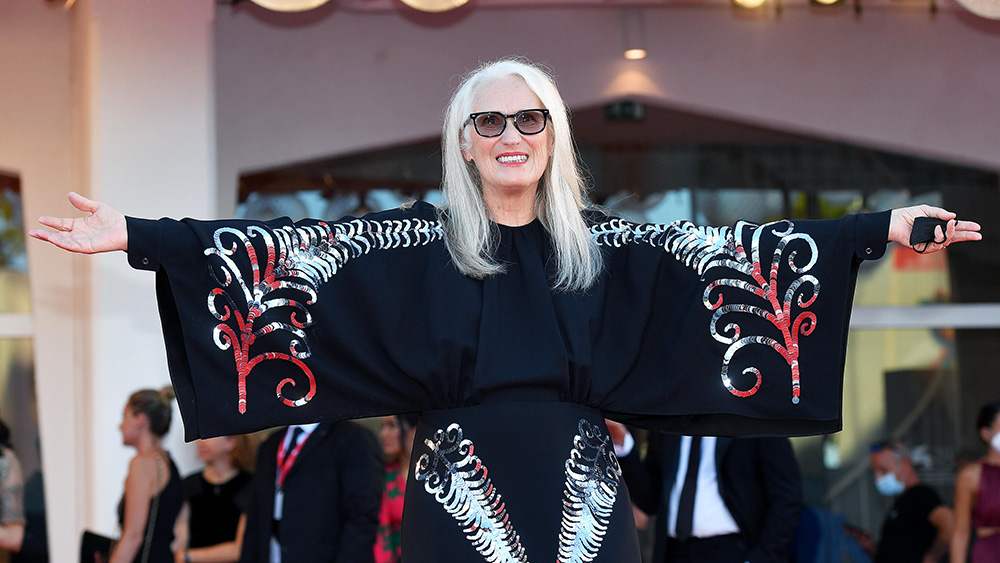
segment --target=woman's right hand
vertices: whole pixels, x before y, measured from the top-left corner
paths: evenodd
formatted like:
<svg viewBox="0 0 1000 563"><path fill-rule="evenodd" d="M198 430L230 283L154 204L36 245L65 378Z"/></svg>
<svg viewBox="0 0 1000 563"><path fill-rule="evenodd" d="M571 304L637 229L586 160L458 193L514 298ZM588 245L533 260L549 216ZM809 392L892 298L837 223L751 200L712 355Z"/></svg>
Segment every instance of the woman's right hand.
<svg viewBox="0 0 1000 563"><path fill-rule="evenodd" d="M71 204L78 209L90 214L81 218L60 218L45 216L39 217L39 223L54 230L33 229L27 234L34 238L51 243L60 248L73 252L90 254L120 250L125 252L128 247L127 227L124 215L108 205L88 199L74 192L70 192L68 198Z"/></svg>

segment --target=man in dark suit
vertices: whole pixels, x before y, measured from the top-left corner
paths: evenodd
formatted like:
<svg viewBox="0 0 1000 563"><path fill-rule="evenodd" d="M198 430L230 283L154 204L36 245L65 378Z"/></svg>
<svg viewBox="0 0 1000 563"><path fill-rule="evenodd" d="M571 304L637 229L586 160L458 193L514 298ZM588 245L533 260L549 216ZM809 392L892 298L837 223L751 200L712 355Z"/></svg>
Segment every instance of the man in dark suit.
<svg viewBox="0 0 1000 563"><path fill-rule="evenodd" d="M625 439L616 439L625 480L635 505L649 514L657 514L654 562L757 563L787 561L787 550L792 540L802 506L801 477L790 443L786 438L750 438L738 439L707 437L703 438L650 433L646 459L640 462L637 452L620 451ZM622 428L612 430L613 435L621 435Z"/></svg>
<svg viewBox="0 0 1000 563"><path fill-rule="evenodd" d="M333 422L289 427L270 436L259 448L253 483L254 498L249 510L240 563L272 563L325 562L352 563L373 561L373 548L378 522L384 466L381 451L372 433L351 422Z"/></svg>

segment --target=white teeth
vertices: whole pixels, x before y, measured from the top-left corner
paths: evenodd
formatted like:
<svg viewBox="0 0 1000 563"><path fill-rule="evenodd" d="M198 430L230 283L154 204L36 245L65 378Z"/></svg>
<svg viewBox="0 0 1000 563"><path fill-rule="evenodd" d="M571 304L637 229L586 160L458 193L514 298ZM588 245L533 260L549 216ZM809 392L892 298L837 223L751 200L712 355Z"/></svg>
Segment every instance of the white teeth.
<svg viewBox="0 0 1000 563"><path fill-rule="evenodd" d="M498 162L503 163L519 163L526 162L528 158L527 155L510 155L508 156L501 156L497 158Z"/></svg>

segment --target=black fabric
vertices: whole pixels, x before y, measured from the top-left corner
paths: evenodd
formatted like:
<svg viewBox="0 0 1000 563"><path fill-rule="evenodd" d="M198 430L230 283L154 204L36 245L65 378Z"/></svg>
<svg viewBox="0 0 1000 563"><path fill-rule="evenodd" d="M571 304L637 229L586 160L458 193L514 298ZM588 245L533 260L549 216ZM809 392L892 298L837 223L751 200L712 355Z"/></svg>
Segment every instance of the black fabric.
<svg viewBox="0 0 1000 563"><path fill-rule="evenodd" d="M898 563L921 562L936 540L938 534L936 529L929 519L931 512L943 503L937 492L927 485L919 484L908 489L896 499L887 515L882 527L878 548L875 559L875 563Z"/></svg>
<svg viewBox="0 0 1000 563"><path fill-rule="evenodd" d="M202 471L184 478L182 485L184 499L189 505L189 547L193 548L206 547L235 540L240 516L248 510L251 497L251 474L241 471L227 481L219 484L212 484L205 479Z"/></svg>
<svg viewBox="0 0 1000 563"><path fill-rule="evenodd" d="M729 534L705 538L691 538L683 541L673 538L668 539L668 546L667 550L671 555L669 560L673 563L745 563L746 559L744 555L748 548L739 534Z"/></svg>
<svg viewBox="0 0 1000 563"><path fill-rule="evenodd" d="M501 239L497 258L508 266L508 273L478 281L457 273L440 238L425 244L405 241L390 249L377 249L377 230L408 221L437 221L431 205L418 203L408 210L393 210L369 217L373 222L342 228L368 231L367 239L353 245L336 239L327 254L345 258L318 287L315 299L286 287L265 296L293 299L302 307L275 307L261 315L288 328L310 316L302 338L287 330L270 330L252 339L221 346L214 335L223 324L238 335L236 312L246 318L247 300L235 281L226 287L222 263L214 254L216 229L252 230L253 237L219 230L220 243L243 278L253 279L246 244L252 245L259 273L265 270L268 250L258 228L273 235L286 222L129 220L129 263L159 271L157 289L171 372L188 438L237 433L296 423L458 407L511 398L564 401L595 407L631 424L693 434L726 435L780 435L828 432L840 429L841 380L857 257L876 257L884 253L889 213L855 216L833 221L795 221L794 233L809 233L816 241L820 261L808 272L822 283L821 294L808 310L819 317L814 330L798 339L804 404L792 404L788 363L768 345L746 346L735 355L731 371L735 387L749 389L754 377L741 374L745 367L757 366L765 381L752 399L735 397L719 384L725 345L711 336L713 311L703 305L705 289L717 278L744 277L719 267L700 273L660 245L624 240L605 242L606 273L585 293L551 292L551 247L540 221L516 228L497 226ZM300 365L277 356L289 354L291 344L311 355L302 361L318 379L314 398L294 409L274 398L278 383L290 379L281 389L295 400L306 395L307 379ZM246 415L240 413L233 361L243 351L272 354L254 365L246 380ZM793 250L803 263L811 253L801 240L792 240L781 257L776 296L779 305L789 285L802 276L787 272ZM768 321L747 315L741 319L743 334L783 338ZM760 302L756 296L721 285L709 297L727 303ZM775 244L771 234L761 238L760 263L766 273ZM213 316L206 305L210 298L219 312L232 312L224 322ZM747 227L741 239L749 253L753 231ZM266 323L258 319L251 329L263 329Z"/></svg>
<svg viewBox="0 0 1000 563"><path fill-rule="evenodd" d="M734 230L700 232L689 225L631 225L591 211L586 215L606 260L598 281L585 292L552 291L552 245L540 219L522 227L494 226L500 241L494 253L507 272L478 281L461 275L451 263L434 206L419 202L413 206L334 224L236 221L216 222L128 219L130 265L157 271L157 294L170 369L188 438L244 433L266 427L415 411L428 412L525 401L572 404L594 409L620 421L691 434L732 435L809 434L839 430L841 386L851 300L859 259L882 256L887 236L889 213L827 221L798 221L765 226L737 225ZM741 303L755 305L766 317L733 310L714 320L712 315ZM793 402L792 365L802 369L800 403ZM757 379L750 367L759 369L762 379L756 394L740 397ZM734 336L730 324L738 322L744 343L719 341ZM563 451L536 462L563 465ZM733 391L727 389L722 378L725 361ZM778 278L769 280L776 250ZM812 302L813 279L822 286ZM743 274L728 268L740 259ZM511 456L524 445L510 442Z"/></svg>
<svg viewBox="0 0 1000 563"><path fill-rule="evenodd" d="M755 563L785 563L802 507L802 487L800 471L789 441L785 438L764 437L735 439L719 438L716 443L715 464L720 495L740 530L744 550L737 554L744 561ZM621 460L624 477L635 504L645 512L658 515L656 521L654 563L677 560L668 550L669 497L679 465L681 436L652 432L649 437L646 458L640 461L637 449Z"/></svg>
<svg viewBox="0 0 1000 563"><path fill-rule="evenodd" d="M115 544L115 540L109 537L86 530L82 533L81 540L80 563L93 563L100 560L107 560Z"/></svg>
<svg viewBox="0 0 1000 563"><path fill-rule="evenodd" d="M925 252L927 247L930 243L935 243L940 244L946 242L946 237L941 240L936 240L935 229L940 226L942 234L946 232L948 221L927 217L919 217L914 219L909 239L910 246L919 253Z"/></svg>
<svg viewBox="0 0 1000 563"><path fill-rule="evenodd" d="M402 529L402 555L404 563L482 563L486 560L472 546L466 536L475 535L444 508L437 498L454 499L464 490L453 482L432 493L435 476L464 475L471 495L484 494L487 501L469 507L474 516L485 506L503 507L490 520L509 523L511 543L520 544L527 561L589 561L569 542L560 542L564 526L586 512L566 493L582 480L606 491L614 490L613 508L601 539L598 562L619 563L640 562L636 530L627 489L615 473L617 464L602 414L597 410L562 402L513 401L423 413L416 432L405 496ZM434 456L426 441L433 441L438 430L446 431L454 425L461 429L461 442L467 446L447 456L450 466L441 461L433 467ZM567 475L566 466L576 461L586 479L577 480ZM603 440L607 449L602 451L593 447ZM560 548L573 555L558 558ZM475 457L462 464L465 453ZM476 520L477 526L486 526L486 520ZM495 552L488 544L482 551ZM601 503L592 497L592 506ZM587 429L597 430L590 436Z"/></svg>
<svg viewBox="0 0 1000 563"><path fill-rule="evenodd" d="M683 541L689 538L692 531L695 501L698 479L701 447L702 441L700 437L693 437L690 442L688 463L684 481L679 498L678 509L675 527L675 534L678 540Z"/></svg>
<svg viewBox="0 0 1000 563"><path fill-rule="evenodd" d="M380 448L371 432L351 422L327 422L315 428L303 446L295 463L288 472L284 485L283 515L277 535L281 545L282 561L289 563L304 561L320 563L364 563L373 561L373 548L377 527L384 465ZM276 454L285 436L285 431L273 432L259 448L252 483L252 497L241 555L240 563L269 563L269 558L276 477Z"/></svg>
<svg viewBox="0 0 1000 563"><path fill-rule="evenodd" d="M144 540L133 561L137 563L143 563L147 545L145 541L151 524L153 525L151 540L148 546L149 556L145 559L146 563L174 563L174 557L171 547L174 537L174 526L183 503L182 480L174 461L167 455L169 470L169 479L165 487L159 492L154 523L153 502L150 503L150 510L143 535ZM125 500L124 495L118 505L119 526L124 521Z"/></svg>

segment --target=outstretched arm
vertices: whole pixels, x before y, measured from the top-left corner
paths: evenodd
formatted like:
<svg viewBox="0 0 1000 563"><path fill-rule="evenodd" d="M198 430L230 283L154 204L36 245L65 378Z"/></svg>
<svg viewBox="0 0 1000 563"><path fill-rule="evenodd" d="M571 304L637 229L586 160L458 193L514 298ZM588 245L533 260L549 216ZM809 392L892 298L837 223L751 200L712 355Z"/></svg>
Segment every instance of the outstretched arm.
<svg viewBox="0 0 1000 563"><path fill-rule="evenodd" d="M911 248L909 240L915 218L926 217L941 219L947 221L947 227L944 233L940 227L935 227L934 234L934 241L945 241L941 243L932 242L927 244L925 252L937 252L956 242L981 240L980 225L974 222L957 220L955 213L939 208L927 205L911 206L892 210L889 227L888 240Z"/></svg>
<svg viewBox="0 0 1000 563"><path fill-rule="evenodd" d="M51 243L60 248L73 252L90 254L120 250L125 251L128 247L128 235L124 215L106 204L94 201L70 191L68 198L71 204L78 209L90 215L80 218L62 218L42 216L38 222L54 230L33 229L28 233L31 237Z"/></svg>

